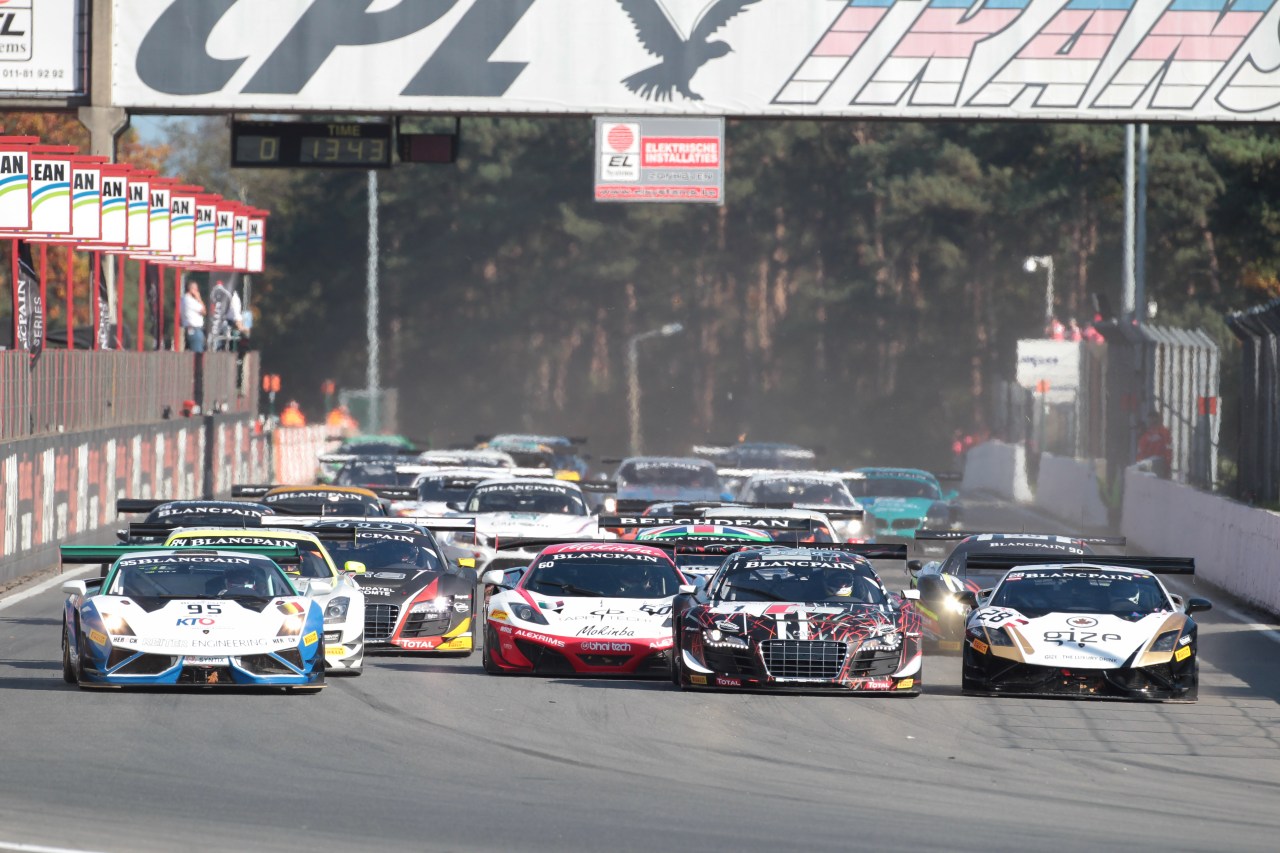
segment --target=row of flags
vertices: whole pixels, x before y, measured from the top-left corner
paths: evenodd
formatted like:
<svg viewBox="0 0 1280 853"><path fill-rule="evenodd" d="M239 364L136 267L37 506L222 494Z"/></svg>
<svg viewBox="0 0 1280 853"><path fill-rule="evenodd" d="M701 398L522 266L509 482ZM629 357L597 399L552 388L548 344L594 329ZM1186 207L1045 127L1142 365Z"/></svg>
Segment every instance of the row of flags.
<svg viewBox="0 0 1280 853"><path fill-rule="evenodd" d="M147 170L79 153L75 146L43 145L38 137L0 135L0 239L14 239L13 268L16 348L38 350L43 339L43 314L31 244L53 244L190 271L257 273L263 269L267 212ZM93 290L98 307L100 329L110 325L106 298L99 300L101 257L95 257Z"/></svg>

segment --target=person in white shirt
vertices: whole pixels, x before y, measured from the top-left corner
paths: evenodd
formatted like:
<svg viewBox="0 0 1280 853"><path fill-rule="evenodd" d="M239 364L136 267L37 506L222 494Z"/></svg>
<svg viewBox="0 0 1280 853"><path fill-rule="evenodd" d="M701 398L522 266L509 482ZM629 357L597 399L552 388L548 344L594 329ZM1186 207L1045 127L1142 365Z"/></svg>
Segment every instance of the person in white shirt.
<svg viewBox="0 0 1280 853"><path fill-rule="evenodd" d="M204 326L206 310L204 302L201 296L198 283L193 280L188 282L186 292L181 299L181 322L185 335L186 350L203 354L205 350L205 339Z"/></svg>

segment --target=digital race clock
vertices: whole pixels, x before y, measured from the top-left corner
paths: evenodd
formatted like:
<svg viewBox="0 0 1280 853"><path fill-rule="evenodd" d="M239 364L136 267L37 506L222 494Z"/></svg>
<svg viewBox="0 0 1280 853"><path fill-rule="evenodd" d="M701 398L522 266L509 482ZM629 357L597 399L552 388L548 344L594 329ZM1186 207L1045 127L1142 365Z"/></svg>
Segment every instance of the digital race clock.
<svg viewBox="0 0 1280 853"><path fill-rule="evenodd" d="M236 122L232 122L232 166L254 168L317 167L374 169L391 167L392 129L389 123L336 122L328 123L266 122Z"/></svg>

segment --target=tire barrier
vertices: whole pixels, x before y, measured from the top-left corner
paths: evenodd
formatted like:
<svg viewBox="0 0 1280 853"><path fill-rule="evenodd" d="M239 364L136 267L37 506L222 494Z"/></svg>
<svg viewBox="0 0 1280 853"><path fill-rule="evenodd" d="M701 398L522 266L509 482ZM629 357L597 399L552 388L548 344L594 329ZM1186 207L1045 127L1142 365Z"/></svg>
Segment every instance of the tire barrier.
<svg viewBox="0 0 1280 853"><path fill-rule="evenodd" d="M232 482L265 480L270 472L268 444L255 438L249 415L213 416L43 436L0 444L0 516L4 523L0 554L0 585L57 563L57 546L83 540L104 541L115 539L110 529L123 525L114 508L120 497L152 497L195 498L229 493Z"/></svg>

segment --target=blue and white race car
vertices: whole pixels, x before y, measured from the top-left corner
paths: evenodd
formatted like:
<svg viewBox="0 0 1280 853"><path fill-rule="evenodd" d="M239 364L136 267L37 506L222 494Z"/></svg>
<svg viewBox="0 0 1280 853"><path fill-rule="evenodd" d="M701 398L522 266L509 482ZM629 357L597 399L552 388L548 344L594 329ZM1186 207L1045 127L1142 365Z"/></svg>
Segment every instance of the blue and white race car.
<svg viewBox="0 0 1280 853"><path fill-rule="evenodd" d="M298 560L297 548L217 549L83 546L61 548L63 563L111 564L103 578L69 581L62 586L66 596L62 637L63 680L84 687L115 687L135 685L288 687L298 692L316 692L324 686L323 608L315 598L302 597L275 560ZM313 582L311 593L327 592Z"/></svg>
<svg viewBox="0 0 1280 853"><path fill-rule="evenodd" d="M867 527L879 542L893 538L914 539L918 529L945 530L957 520L957 492L943 490L937 477L926 471L910 468L867 467L845 472L840 475L851 493L867 512Z"/></svg>

